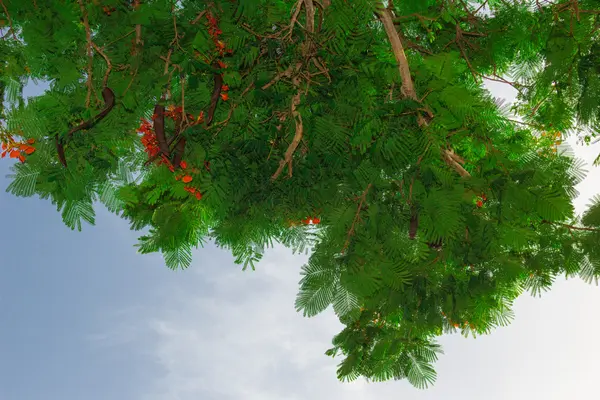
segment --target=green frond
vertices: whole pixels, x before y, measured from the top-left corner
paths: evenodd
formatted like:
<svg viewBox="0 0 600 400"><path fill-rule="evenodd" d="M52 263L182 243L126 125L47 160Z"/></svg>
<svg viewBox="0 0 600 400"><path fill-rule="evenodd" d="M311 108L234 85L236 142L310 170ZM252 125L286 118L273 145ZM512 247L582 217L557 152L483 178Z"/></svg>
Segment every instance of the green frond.
<svg viewBox="0 0 600 400"><path fill-rule="evenodd" d="M82 221L91 225L95 225L95 212L91 201L83 200L67 200L62 207L62 215L63 221L70 229L81 231L82 229Z"/></svg>

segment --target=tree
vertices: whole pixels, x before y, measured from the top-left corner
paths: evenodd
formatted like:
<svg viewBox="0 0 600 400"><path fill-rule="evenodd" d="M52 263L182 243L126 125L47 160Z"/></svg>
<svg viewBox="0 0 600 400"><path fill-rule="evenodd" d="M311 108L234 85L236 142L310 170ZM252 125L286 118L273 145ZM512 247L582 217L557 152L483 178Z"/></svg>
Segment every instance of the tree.
<svg viewBox="0 0 600 400"><path fill-rule="evenodd" d="M242 266L250 268L275 241L298 251L312 248L310 260L303 268L296 308L311 317L332 306L345 327L334 339L328 355L343 354L337 375L342 381L363 377L376 381L405 378L421 389L435 380L436 337L446 332L483 334L512 320L511 302L526 289L536 294L548 289L557 275L578 275L591 282L600 275L600 198L596 198L581 218L573 213L574 186L584 177L581 163L555 148L561 137L577 132L590 140L598 133L600 105L598 1L590 0L545 2L488 0L479 5L463 0L410 0L381 2L377 0L217 0L206 3L188 0L0 1L3 10L2 89L8 106L2 132L5 154L17 159L8 191L18 196L37 196L54 202L68 227L81 229L82 221L94 224L94 202L99 202L131 223L131 229L143 231L138 245L140 253L162 252L170 269L190 266L193 247L209 239L232 252ZM483 80L501 81L519 91L518 104L510 111L483 87ZM25 102L21 93L28 80L50 81L50 90Z"/></svg>

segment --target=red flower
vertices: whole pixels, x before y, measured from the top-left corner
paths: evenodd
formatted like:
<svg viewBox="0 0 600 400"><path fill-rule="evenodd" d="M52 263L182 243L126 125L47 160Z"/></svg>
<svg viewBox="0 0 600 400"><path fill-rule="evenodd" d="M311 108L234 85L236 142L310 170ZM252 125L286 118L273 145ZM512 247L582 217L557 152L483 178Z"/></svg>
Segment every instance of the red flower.
<svg viewBox="0 0 600 400"><path fill-rule="evenodd" d="M312 222L314 223L312 224L319 224L321 222L320 218L313 218Z"/></svg>
<svg viewBox="0 0 600 400"><path fill-rule="evenodd" d="M220 95L223 101L227 101L229 98L228 94L226 93L221 93Z"/></svg>
<svg viewBox="0 0 600 400"><path fill-rule="evenodd" d="M192 181L194 179L191 176L187 175L183 177L182 180L184 183L188 183Z"/></svg>
<svg viewBox="0 0 600 400"><path fill-rule="evenodd" d="M202 195L198 190L197 192L196 190L195 195L198 200L202 199Z"/></svg>
<svg viewBox="0 0 600 400"><path fill-rule="evenodd" d="M187 163L185 161L181 161L180 163L180 167L183 169L186 169L187 167Z"/></svg>
<svg viewBox="0 0 600 400"><path fill-rule="evenodd" d="M477 207L481 207L483 206L483 202L481 200L477 200L477 201L476 203Z"/></svg>

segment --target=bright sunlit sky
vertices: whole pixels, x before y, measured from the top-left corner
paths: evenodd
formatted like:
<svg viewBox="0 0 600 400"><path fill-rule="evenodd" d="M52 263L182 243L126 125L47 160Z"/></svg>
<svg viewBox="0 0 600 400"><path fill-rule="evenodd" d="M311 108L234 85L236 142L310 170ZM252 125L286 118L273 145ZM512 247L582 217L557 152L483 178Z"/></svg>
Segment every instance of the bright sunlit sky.
<svg viewBox="0 0 600 400"><path fill-rule="evenodd" d="M600 288L575 279L558 281L552 291L536 299L526 294L517 301L515 323L484 337L466 339L457 334L441 338L445 353L437 364L438 380L434 388L420 392L404 381L370 385L361 380L347 385L337 382L335 372L337 361L323 355L340 326L331 310L308 320L293 310L300 268L307 256L294 256L281 247L269 251L255 272L242 272L228 252L210 246L195 252L192 268L176 273L165 268L160 255L139 256L133 247L137 237L120 218L99 209L96 227L85 226L83 233L69 231L51 203L34 198L18 199L4 192L10 160L0 162L0 205L2 229L0 236L0 400L287 400L378 399L445 400L596 399L597 374L599 370L600 346L595 345L600 324L595 314L600 302ZM591 197L600 191L600 169L589 166L589 176L579 187L578 212L583 210ZM600 151L600 146L588 147L573 145L577 156L590 163ZM511 99L513 94L500 85L494 85L495 96ZM39 93L41 89L29 86L27 95Z"/></svg>

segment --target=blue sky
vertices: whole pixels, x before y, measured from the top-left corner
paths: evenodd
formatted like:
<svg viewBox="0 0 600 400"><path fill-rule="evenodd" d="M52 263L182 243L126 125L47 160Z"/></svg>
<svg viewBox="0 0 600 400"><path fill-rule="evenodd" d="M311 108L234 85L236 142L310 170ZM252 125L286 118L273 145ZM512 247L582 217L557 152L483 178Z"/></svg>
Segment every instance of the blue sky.
<svg viewBox="0 0 600 400"><path fill-rule="evenodd" d="M376 399L409 398L413 400L595 399L600 347L594 345L600 324L594 313L600 303L600 288L577 280L559 281L553 291L535 299L525 294L516 304L516 322L485 337L465 339L458 335L442 337L445 353L437 364L438 381L434 388L419 392L404 381L379 384L340 384L335 377L336 361L322 355L340 326L331 311L309 320L293 311L300 268L307 256L294 256L281 247L270 251L255 272L242 272L227 252L209 246L196 252L192 268L178 273L165 269L160 255L138 256L133 246L137 236L122 220L99 209L96 227L85 226L81 233L66 229L52 204L36 199L18 199L4 192L10 160L2 160L0 167L0 206L2 229L0 236L0 400L225 400ZM600 170L589 168L592 172L580 188L579 211L600 188ZM589 162L600 148L576 147L577 154Z"/></svg>

